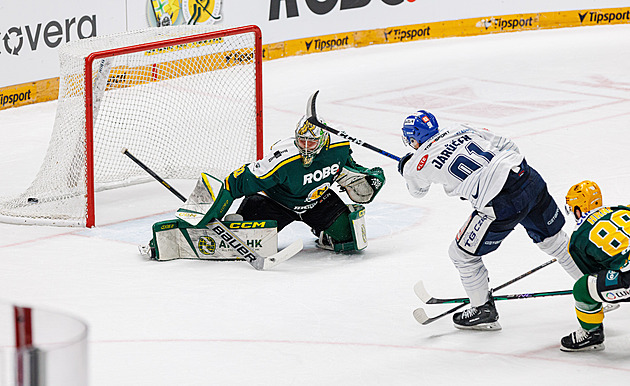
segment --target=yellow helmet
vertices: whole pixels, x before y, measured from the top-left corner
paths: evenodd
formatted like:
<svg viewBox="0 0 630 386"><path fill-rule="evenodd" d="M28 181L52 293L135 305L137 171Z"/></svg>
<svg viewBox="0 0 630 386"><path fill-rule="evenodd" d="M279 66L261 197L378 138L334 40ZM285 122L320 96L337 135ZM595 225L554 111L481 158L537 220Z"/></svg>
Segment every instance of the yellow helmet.
<svg viewBox="0 0 630 386"><path fill-rule="evenodd" d="M577 219L576 210L577 208L582 214L603 206L603 201L601 191L598 185L594 181L585 180L571 187L566 196L566 201L567 211L573 214Z"/></svg>

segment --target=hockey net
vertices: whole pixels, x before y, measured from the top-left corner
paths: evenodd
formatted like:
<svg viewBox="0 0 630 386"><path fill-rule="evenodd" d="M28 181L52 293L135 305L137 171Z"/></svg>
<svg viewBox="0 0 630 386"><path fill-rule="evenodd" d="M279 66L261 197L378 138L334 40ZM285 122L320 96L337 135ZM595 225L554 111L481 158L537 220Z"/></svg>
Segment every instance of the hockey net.
<svg viewBox="0 0 630 386"><path fill-rule="evenodd" d="M94 192L150 181L151 177L120 152L125 148L163 178L196 179L203 171L221 178L240 166L262 156L261 32L256 26L221 29L211 26L170 26L93 38L68 43L59 49L60 63L60 86L56 117L48 151L33 183L21 195L0 200L0 222L68 226L94 226Z"/></svg>

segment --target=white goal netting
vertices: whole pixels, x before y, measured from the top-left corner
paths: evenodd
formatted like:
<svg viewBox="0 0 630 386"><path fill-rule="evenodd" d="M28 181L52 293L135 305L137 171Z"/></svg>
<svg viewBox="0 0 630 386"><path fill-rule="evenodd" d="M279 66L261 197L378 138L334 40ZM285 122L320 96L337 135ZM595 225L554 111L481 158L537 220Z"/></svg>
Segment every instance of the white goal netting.
<svg viewBox="0 0 630 386"><path fill-rule="evenodd" d="M59 49L60 65L60 86L56 118L48 150L40 170L31 186L20 196L0 199L0 221L16 223L74 226L93 225L93 198L90 187L96 191L149 181L152 177L120 152L125 148L163 178L197 178L202 171L221 178L240 166L257 158L261 136L260 70L259 29L246 27L219 30L212 26L171 26L93 38L68 43ZM87 87L92 87L91 109ZM86 86L86 73L91 82Z"/></svg>

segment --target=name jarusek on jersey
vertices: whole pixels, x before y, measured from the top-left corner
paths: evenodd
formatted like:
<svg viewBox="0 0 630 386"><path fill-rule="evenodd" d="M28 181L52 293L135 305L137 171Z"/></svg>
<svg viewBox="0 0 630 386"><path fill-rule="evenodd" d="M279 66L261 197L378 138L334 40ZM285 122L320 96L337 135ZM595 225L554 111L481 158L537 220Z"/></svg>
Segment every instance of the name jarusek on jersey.
<svg viewBox="0 0 630 386"><path fill-rule="evenodd" d="M437 169L441 169L450 157L456 150L456 148L462 145L467 142L473 140L467 135L463 135L463 136L444 145L444 150L442 150L436 158L431 160L431 162Z"/></svg>

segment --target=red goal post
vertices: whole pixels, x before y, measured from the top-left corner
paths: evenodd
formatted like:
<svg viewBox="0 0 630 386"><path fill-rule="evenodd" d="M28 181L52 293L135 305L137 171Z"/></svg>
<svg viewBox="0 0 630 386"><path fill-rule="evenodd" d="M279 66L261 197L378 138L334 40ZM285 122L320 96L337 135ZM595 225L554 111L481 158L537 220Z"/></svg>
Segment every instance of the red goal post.
<svg viewBox="0 0 630 386"><path fill-rule="evenodd" d="M81 40L66 44L59 51L61 65L60 88L55 124L48 150L40 171L31 186L20 196L0 200L0 221L15 223L90 227L95 225L95 192L150 181L150 177L121 154L120 149L127 148L164 178L197 178L202 171L221 178L243 164L262 157L262 35L257 25L220 29L215 26L169 26Z"/></svg>

